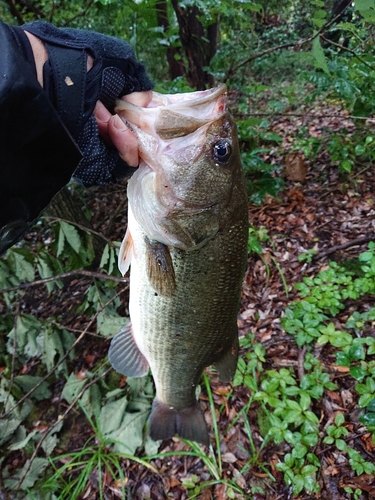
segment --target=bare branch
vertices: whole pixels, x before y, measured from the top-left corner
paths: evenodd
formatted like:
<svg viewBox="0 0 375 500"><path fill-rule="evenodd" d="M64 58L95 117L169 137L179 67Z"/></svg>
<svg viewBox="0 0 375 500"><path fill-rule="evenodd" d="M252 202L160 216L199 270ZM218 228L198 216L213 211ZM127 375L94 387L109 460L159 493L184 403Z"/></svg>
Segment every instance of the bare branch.
<svg viewBox="0 0 375 500"><path fill-rule="evenodd" d="M126 278L121 278L100 273L86 270L79 270L77 269L51 277L34 281L27 283L23 283L19 285L3 289L0 289L0 293L7 293L47 283L55 281L69 277L80 275L88 277L101 279L123 283L128 283L129 280Z"/></svg>
<svg viewBox="0 0 375 500"><path fill-rule="evenodd" d="M53 221L62 221L74 226L78 227L80 229L95 235L99 237L105 241L109 244L112 244L112 240L109 239L105 237L102 233L98 232L91 228L83 225L74 221L68 220L63 218L50 215L43 215L42 218L47 220L48 219L52 220Z"/></svg>
<svg viewBox="0 0 375 500"><path fill-rule="evenodd" d="M95 0L89 0L88 4L87 5L82 11L71 18L65 21L63 25L64 27L69 26L70 23L76 19L80 17L84 17L91 6L93 5L94 1Z"/></svg>
<svg viewBox="0 0 375 500"><path fill-rule="evenodd" d="M351 49L333 41L327 38L323 35L321 35L321 38L328 43L344 51L348 52L358 59L358 60L371 69L374 70L374 67L370 64L368 63L358 55L357 55L355 51Z"/></svg>
<svg viewBox="0 0 375 500"><path fill-rule="evenodd" d="M371 233L370 235L351 240L339 245L333 246L324 251L320 252L312 257L314 261L315 260L320 259L336 252L340 250L343 250L348 248L366 243L373 241L375 241L375 234Z"/></svg>
<svg viewBox="0 0 375 500"><path fill-rule="evenodd" d="M306 44L312 41L319 36L320 36L333 24L339 19L347 8L346 6L339 14L332 19L326 23L315 33L311 36L294 43L288 43L267 49L259 53L253 55L249 57L245 60L231 67L228 71L224 79L224 83L239 69L247 64L251 61L269 54L283 49L294 47L301 47Z"/></svg>

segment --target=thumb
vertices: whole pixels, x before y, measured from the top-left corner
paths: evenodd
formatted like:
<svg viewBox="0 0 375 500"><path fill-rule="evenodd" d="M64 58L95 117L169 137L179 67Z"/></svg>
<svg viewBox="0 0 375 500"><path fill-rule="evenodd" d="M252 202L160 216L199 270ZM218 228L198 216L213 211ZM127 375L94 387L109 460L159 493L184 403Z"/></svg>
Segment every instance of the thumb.
<svg viewBox="0 0 375 500"><path fill-rule="evenodd" d="M112 143L118 151L121 158L130 166L137 167L139 163L138 146L138 140L118 115L114 115L109 119L107 132L110 138Z"/></svg>

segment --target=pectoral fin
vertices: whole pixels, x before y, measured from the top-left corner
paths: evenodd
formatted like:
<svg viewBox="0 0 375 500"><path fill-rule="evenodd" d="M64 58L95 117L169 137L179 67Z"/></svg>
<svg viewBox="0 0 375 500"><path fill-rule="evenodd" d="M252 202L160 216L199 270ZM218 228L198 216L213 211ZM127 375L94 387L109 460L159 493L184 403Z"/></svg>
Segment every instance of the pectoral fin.
<svg viewBox="0 0 375 500"><path fill-rule="evenodd" d="M171 296L176 288L175 274L172 259L168 247L162 243L149 240L146 236L145 240L147 248L147 264L146 262L148 278L155 291L160 295Z"/></svg>
<svg viewBox="0 0 375 500"><path fill-rule="evenodd" d="M125 275L129 268L132 259L133 253L133 241L128 227L120 248L118 259L118 265L119 269L123 276Z"/></svg>
<svg viewBox="0 0 375 500"><path fill-rule="evenodd" d="M109 349L108 358L114 369L120 373L129 377L142 377L146 375L149 369L149 365L146 359L139 349L134 339L131 322L129 323L113 338Z"/></svg>

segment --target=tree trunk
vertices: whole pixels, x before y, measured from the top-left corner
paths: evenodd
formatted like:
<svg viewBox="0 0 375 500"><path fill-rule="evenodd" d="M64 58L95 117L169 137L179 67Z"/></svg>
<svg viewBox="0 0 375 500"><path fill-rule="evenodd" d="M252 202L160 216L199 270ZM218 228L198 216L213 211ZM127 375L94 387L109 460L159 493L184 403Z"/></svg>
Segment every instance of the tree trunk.
<svg viewBox="0 0 375 500"><path fill-rule="evenodd" d="M43 9L37 3L25 0L5 0L5 2L9 7L11 15L15 17L19 24L24 24L28 14L32 14L35 19L41 19L41 20L45 19L45 14L44 16Z"/></svg>
<svg viewBox="0 0 375 500"><path fill-rule="evenodd" d="M166 55L169 69L169 75L172 80L185 74L185 68L183 63L181 60L181 55L179 49L171 46L168 46ZM164 27L164 32L166 32L170 26L169 23L167 11L167 4L166 0L156 2L157 20L158 26Z"/></svg>
<svg viewBox="0 0 375 500"><path fill-rule="evenodd" d="M198 90L203 90L208 86L213 86L213 77L204 70L204 66L208 66L213 56L216 52L217 32L217 23L212 24L205 29L198 18L200 13L197 7L193 6L188 6L184 8L179 5L178 0L172 0L172 4L178 20L180 40L188 61L188 71L186 76L189 83Z"/></svg>
<svg viewBox="0 0 375 500"><path fill-rule="evenodd" d="M336 0L332 8L332 12L331 17L336 18L335 25L342 22L352 22L353 11L349 8L352 4L352 0ZM339 43L342 33L340 30L335 30L323 34L325 38L335 43ZM344 37L342 44L344 47L348 47L350 39L350 37ZM326 42L322 43L323 47L328 47L330 44Z"/></svg>

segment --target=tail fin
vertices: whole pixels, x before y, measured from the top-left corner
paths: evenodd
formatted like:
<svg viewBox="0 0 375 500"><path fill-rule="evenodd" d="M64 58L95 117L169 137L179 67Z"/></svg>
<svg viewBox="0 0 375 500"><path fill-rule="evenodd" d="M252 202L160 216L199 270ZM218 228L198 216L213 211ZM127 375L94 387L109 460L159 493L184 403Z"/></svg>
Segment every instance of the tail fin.
<svg viewBox="0 0 375 500"><path fill-rule="evenodd" d="M153 440L162 440L172 438L176 433L182 438L202 443L207 446L209 445L209 437L206 424L202 413L197 402L196 405L178 410L165 404L158 402L155 398L150 418L150 435Z"/></svg>

